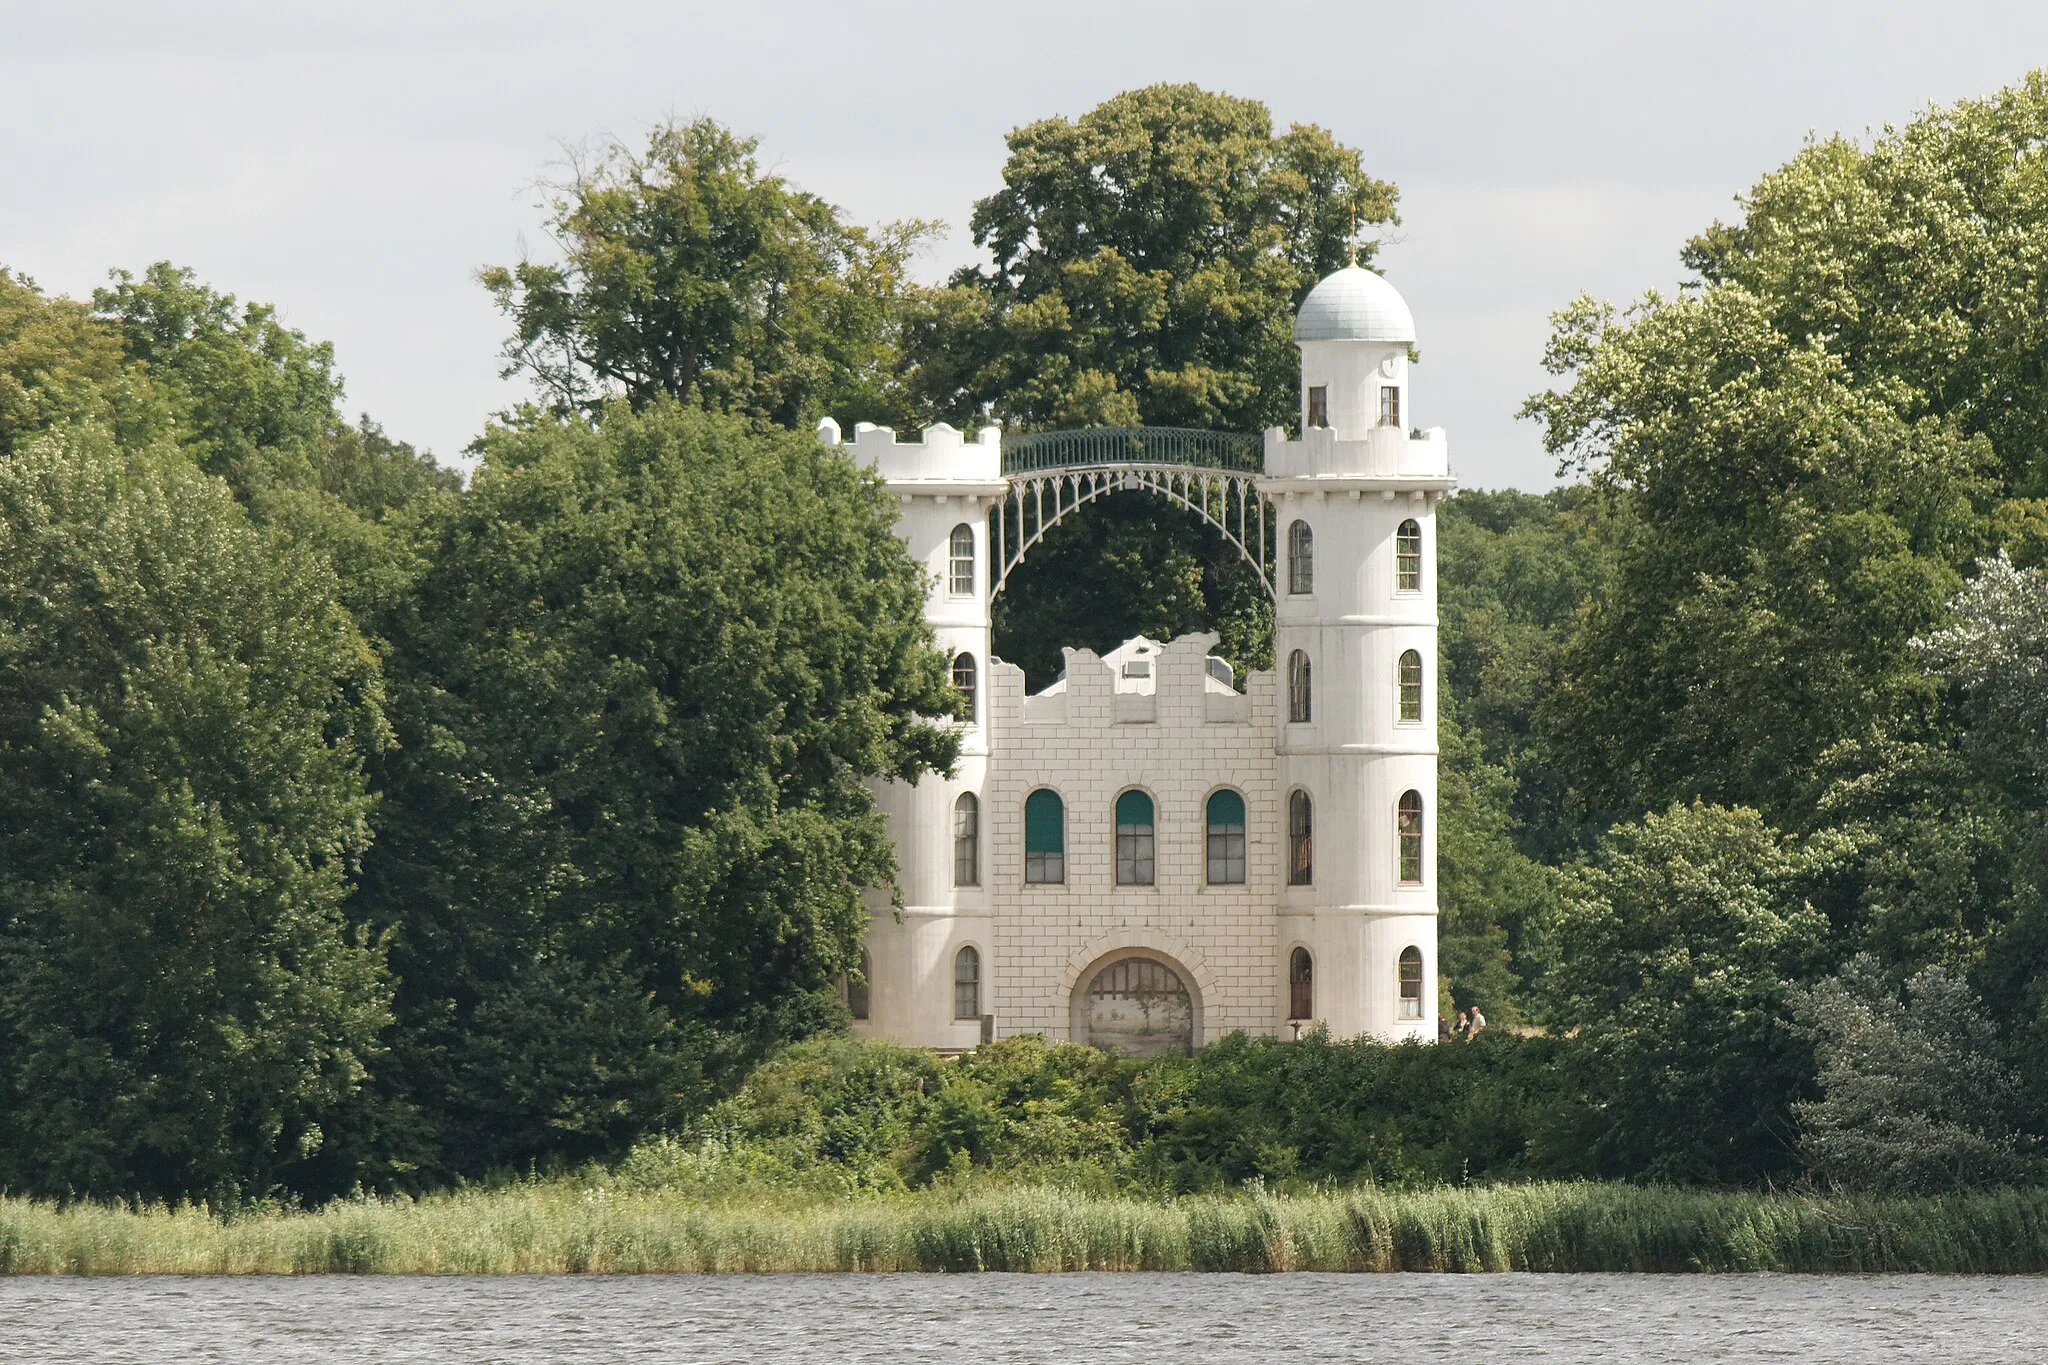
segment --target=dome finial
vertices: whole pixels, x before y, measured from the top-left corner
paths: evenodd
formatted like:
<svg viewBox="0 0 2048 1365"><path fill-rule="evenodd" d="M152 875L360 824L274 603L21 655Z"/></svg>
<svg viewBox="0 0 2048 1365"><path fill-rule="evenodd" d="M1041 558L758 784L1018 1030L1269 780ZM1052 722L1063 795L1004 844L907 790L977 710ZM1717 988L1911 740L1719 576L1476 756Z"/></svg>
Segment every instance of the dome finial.
<svg viewBox="0 0 2048 1365"><path fill-rule="evenodd" d="M1357 267L1357 249L1358 226L1357 203L1355 197L1351 203L1351 230L1347 239L1348 257L1348 266Z"/></svg>

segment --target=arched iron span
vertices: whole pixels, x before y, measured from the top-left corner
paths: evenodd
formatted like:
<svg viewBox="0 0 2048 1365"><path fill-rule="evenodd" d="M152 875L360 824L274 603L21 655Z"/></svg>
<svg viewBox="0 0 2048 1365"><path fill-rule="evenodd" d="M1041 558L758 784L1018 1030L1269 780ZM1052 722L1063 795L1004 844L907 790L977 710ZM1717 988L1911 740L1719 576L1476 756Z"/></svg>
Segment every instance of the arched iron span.
<svg viewBox="0 0 2048 1365"><path fill-rule="evenodd" d="M1173 463L1120 461L1091 466L1069 466L1005 474L1009 488L989 517L994 569L991 598L1004 587L1011 572L1054 525L1085 504L1117 491L1141 491L1159 496L1195 514L1221 534L1256 571L1269 597L1275 593L1274 544L1268 505L1257 490L1254 473Z"/></svg>

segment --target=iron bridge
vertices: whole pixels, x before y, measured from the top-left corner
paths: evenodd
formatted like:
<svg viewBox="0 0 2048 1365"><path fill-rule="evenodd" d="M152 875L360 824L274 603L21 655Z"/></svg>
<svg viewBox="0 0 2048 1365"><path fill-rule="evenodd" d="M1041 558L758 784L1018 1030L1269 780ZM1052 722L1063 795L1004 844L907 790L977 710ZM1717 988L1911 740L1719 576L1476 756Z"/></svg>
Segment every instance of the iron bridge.
<svg viewBox="0 0 2048 1365"><path fill-rule="evenodd" d="M1010 573L1055 524L1091 501L1119 491L1140 491L1159 496L1191 512L1220 533L1256 571L1269 597L1276 591L1271 509L1255 487L1263 471L1264 437L1254 434L1162 427L1085 428L1004 437L1001 469L1009 488L989 517L996 572L990 596L1001 591Z"/></svg>

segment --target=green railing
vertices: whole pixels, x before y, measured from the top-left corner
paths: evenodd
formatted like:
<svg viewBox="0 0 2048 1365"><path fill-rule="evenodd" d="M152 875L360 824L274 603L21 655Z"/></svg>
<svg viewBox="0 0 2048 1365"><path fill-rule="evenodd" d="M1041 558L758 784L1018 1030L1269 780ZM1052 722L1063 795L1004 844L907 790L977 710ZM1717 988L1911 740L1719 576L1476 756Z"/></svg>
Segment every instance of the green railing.
<svg viewBox="0 0 2048 1365"><path fill-rule="evenodd" d="M1004 476L1070 467L1127 464L1165 464L1256 474L1263 471L1263 437L1259 434L1165 427L1098 427L1005 436L1002 446L1002 471Z"/></svg>

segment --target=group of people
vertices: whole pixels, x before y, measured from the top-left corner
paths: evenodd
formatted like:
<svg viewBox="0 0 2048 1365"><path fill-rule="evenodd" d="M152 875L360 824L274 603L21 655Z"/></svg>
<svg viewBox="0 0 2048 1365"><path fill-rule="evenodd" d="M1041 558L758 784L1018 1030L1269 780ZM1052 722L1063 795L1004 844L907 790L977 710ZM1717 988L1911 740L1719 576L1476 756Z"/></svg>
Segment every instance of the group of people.
<svg viewBox="0 0 2048 1365"><path fill-rule="evenodd" d="M1455 1022L1440 1016L1440 1037L1445 1040L1455 1039L1468 1040L1475 1037L1487 1027L1487 1020L1477 1003L1468 1008L1457 1011Z"/></svg>

